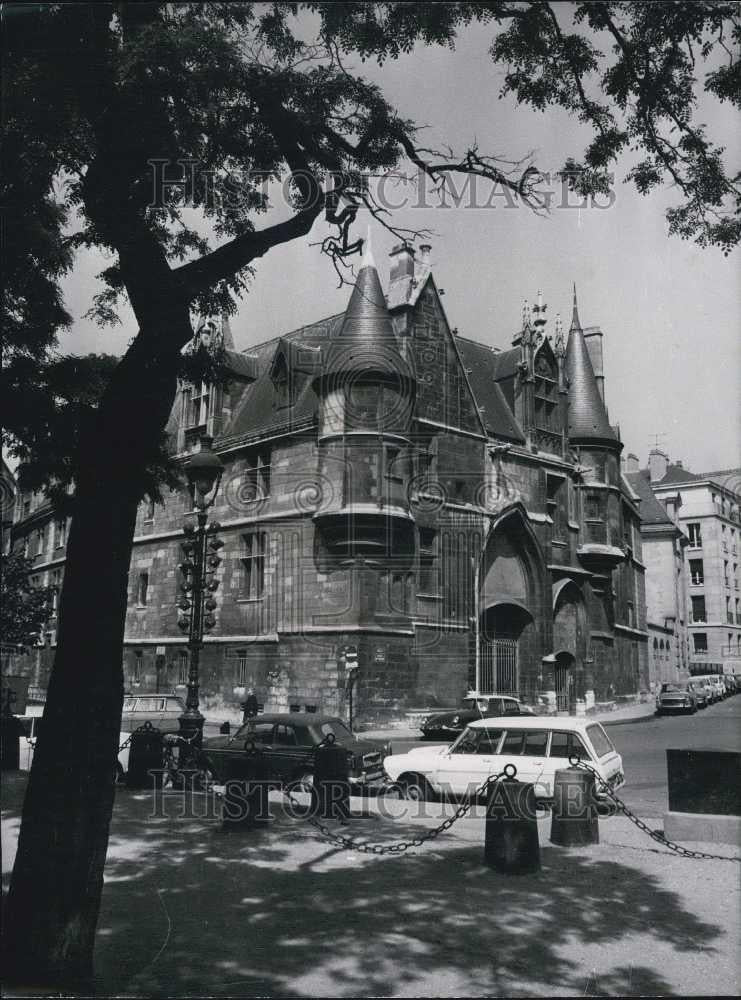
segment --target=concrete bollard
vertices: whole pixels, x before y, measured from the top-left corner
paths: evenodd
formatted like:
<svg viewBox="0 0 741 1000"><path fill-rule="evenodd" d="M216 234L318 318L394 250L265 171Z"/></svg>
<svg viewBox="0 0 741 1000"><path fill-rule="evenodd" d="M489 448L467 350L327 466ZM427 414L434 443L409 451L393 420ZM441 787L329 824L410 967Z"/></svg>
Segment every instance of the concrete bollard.
<svg viewBox="0 0 741 1000"><path fill-rule="evenodd" d="M335 741L334 734L329 734L326 741L315 748L314 783L312 793L312 813L324 818L347 820L350 813L349 796L350 796L348 751Z"/></svg>
<svg viewBox="0 0 741 1000"><path fill-rule="evenodd" d="M486 808L484 861L491 867L500 872L508 874L523 874L537 871L541 868L534 785L518 781L509 776L494 783L489 789Z"/></svg>
<svg viewBox="0 0 741 1000"><path fill-rule="evenodd" d="M262 753L252 744L240 762L240 777L227 777L222 806L222 829L252 828L269 823L272 819L269 808L269 793L270 789L269 766Z"/></svg>
<svg viewBox="0 0 741 1000"><path fill-rule="evenodd" d="M554 779L554 801L550 837L551 843L561 846L579 846L599 843L598 804L595 795L595 779L592 773L581 768L571 767L556 771Z"/></svg>

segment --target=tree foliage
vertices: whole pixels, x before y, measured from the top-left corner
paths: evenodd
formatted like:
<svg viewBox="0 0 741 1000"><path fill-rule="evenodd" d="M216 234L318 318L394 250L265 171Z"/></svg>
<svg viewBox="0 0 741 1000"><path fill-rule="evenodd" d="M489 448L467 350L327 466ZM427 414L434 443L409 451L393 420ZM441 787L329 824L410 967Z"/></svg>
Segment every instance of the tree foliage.
<svg viewBox="0 0 741 1000"><path fill-rule="evenodd" d="M739 176L697 115L698 97L739 104L739 17L735 3L582 3L558 5L536 1L520 3L92 4L5 5L6 80L3 159L3 199L6 207L4 334L9 394L37 374L38 394L47 393L66 370L75 390L79 373L67 361L46 370L57 332L70 324L58 286L80 246L96 246L109 257L89 313L103 324L117 322L117 304L126 295L137 313L139 299L174 294L199 314L230 313L252 277L252 263L273 246L307 232L322 213L331 233L320 242L340 271L361 244L349 232L361 204L402 238L410 238L375 201L367 178L410 163L442 188L455 172L476 173L507 188L537 211L544 209L532 160L507 164L472 147L457 154L424 148L414 122L401 117L376 85L345 66L345 58L392 60L420 45L455 45L456 35L474 21L492 33L491 57L505 69L502 93L540 111L559 105L591 128L592 137L582 154L576 149L563 165L563 175L582 193L605 192L618 162L627 165L626 179L645 195L667 182L676 189L677 201L666 211L670 232L728 251L741 238ZM36 445L32 421L21 421L10 437L26 442L26 460ZM41 406L37 439L41 463L48 438L48 407ZM61 435L54 475L71 468L69 441ZM260 227L281 192L290 216ZM151 260L149 281L131 279L145 259Z"/></svg>
<svg viewBox="0 0 741 1000"><path fill-rule="evenodd" d="M5 645L27 645L42 634L51 612L53 593L53 587L32 586L33 561L24 556L22 552L16 550L3 557L0 569L0 637Z"/></svg>

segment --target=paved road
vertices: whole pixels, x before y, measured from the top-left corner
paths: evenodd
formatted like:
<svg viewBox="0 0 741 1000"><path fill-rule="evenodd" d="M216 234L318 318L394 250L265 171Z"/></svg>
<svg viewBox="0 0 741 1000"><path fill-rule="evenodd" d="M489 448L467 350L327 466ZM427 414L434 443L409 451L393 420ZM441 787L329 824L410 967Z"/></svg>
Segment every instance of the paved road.
<svg viewBox="0 0 741 1000"><path fill-rule="evenodd" d="M666 750L670 748L708 748L741 751L741 693L702 710L693 716L677 716L653 718L639 723L610 726L606 732L623 758L626 775L626 784L619 794L628 806L640 816L646 818L660 818L668 808ZM406 752L414 746L425 746L424 742L408 739L393 739L393 752Z"/></svg>

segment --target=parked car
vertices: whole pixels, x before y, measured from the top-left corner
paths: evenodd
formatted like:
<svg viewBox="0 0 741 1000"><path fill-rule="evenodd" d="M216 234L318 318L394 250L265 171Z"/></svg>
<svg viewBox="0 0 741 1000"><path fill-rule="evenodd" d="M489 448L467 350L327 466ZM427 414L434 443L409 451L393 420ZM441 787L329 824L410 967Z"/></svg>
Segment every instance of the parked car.
<svg viewBox="0 0 741 1000"><path fill-rule="evenodd" d="M588 762L613 789L621 788L625 780L622 760L601 725L587 719L530 717L522 716L517 718L485 719L472 722L452 745L420 747L403 754L394 754L384 759L384 768L391 781L396 782L405 796L416 799L434 799L437 795L472 796L489 776L501 773L507 763L515 764L517 780L534 783L536 799L552 800L554 772L569 766L569 758L575 755Z"/></svg>
<svg viewBox="0 0 741 1000"><path fill-rule="evenodd" d="M29 771L32 764L36 741L43 725L41 714L35 715L28 714L16 717L21 726L21 734L19 740L19 769L23 771ZM127 746L118 753L116 776L117 780L122 780L128 768L129 747ZM126 742L131 733L121 732L119 736L119 747Z"/></svg>
<svg viewBox="0 0 741 1000"><path fill-rule="evenodd" d="M710 675L697 675L690 678L694 682L702 682L706 687L709 692L709 700L711 704L722 699L725 695L725 688L722 684L718 675Z"/></svg>
<svg viewBox="0 0 741 1000"><path fill-rule="evenodd" d="M123 704L121 729L126 732L131 732L135 730L146 722L150 722L153 726L160 729L164 732L177 732L179 728L179 719L185 710L185 704L179 696L168 694L143 694L141 695L125 695Z"/></svg>
<svg viewBox="0 0 741 1000"><path fill-rule="evenodd" d="M420 728L424 739L446 740L451 741L458 735L473 721L484 718L505 716L534 715L533 710L520 702L516 697L494 694L487 696L469 697L463 700L461 707L447 712L436 713L425 718L422 722Z"/></svg>
<svg viewBox="0 0 741 1000"><path fill-rule="evenodd" d="M679 711L693 714L697 712L698 707L696 694L689 684L663 683L656 697L656 715Z"/></svg>
<svg viewBox="0 0 741 1000"><path fill-rule="evenodd" d="M346 750L350 764L350 784L358 787L379 784L384 780L383 761L391 746L367 740L358 739L338 717L307 713L286 713L282 714L265 714L249 720L233 734L203 739L200 763L208 778L216 783L245 776L247 752L253 744L262 751L270 765L270 777L279 783L307 791L313 783L314 762L316 747L332 733L337 743Z"/></svg>
<svg viewBox="0 0 741 1000"><path fill-rule="evenodd" d="M693 678L687 682L687 688L694 694L698 709L706 708L711 702L711 696L712 692L710 686L699 680Z"/></svg>

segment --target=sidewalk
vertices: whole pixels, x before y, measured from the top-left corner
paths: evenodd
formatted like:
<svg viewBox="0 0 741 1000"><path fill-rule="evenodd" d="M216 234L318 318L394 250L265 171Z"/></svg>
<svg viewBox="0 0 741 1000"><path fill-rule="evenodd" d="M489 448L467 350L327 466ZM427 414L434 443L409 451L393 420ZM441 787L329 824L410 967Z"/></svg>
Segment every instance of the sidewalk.
<svg viewBox="0 0 741 1000"><path fill-rule="evenodd" d="M567 849L549 844L549 818L539 820L542 871L529 875L500 875L483 864L484 819L462 818L444 835L407 853L378 856L334 848L300 818L289 817L272 795L273 822L263 830L223 831L213 797L195 796L196 816L179 795L117 791L96 949L96 974L98 995L278 997L484 997L737 995L739 969L739 867L733 862L688 860L668 853L621 817L600 821L600 845ZM341 832L375 843L393 844L439 824L430 811L453 808L395 801L384 803L352 799L354 817ZM11 775L4 783L3 879L12 868L25 776ZM703 845L712 853L732 853L729 847Z"/></svg>
<svg viewBox="0 0 741 1000"><path fill-rule="evenodd" d="M592 714L579 717L591 721L599 722L605 726L609 726L642 722L646 722L655 717L656 708L654 700L645 703L631 705L624 708ZM359 731L355 733L361 738L365 738L381 740L421 739L420 729L415 726L403 726ZM553 719L552 715L543 718Z"/></svg>

